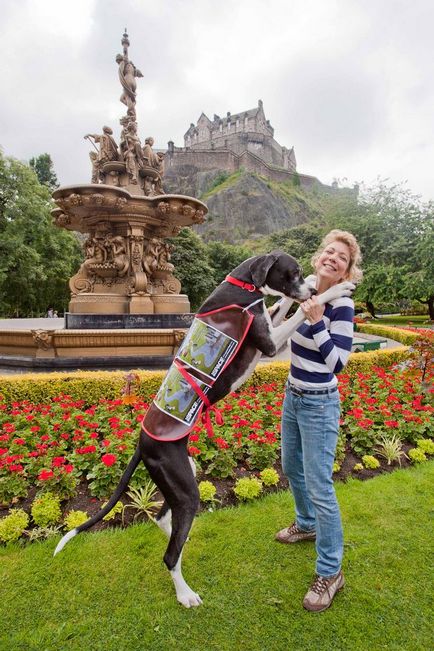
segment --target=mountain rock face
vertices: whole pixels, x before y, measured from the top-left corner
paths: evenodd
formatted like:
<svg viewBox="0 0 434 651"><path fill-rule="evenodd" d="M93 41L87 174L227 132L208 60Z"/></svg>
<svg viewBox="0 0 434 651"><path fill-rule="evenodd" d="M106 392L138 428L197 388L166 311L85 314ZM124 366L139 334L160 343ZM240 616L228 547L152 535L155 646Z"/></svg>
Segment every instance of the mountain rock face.
<svg viewBox="0 0 434 651"><path fill-rule="evenodd" d="M208 207L209 211L205 223L194 227L205 241L224 241L232 243L241 243L248 239L253 239L309 221L317 212L309 199L309 193L301 190L290 183L283 184L272 182L253 173L237 172L229 176L220 170L198 171L196 167L184 168L173 173L169 170L165 177L165 191L169 193L186 194L200 198Z"/></svg>

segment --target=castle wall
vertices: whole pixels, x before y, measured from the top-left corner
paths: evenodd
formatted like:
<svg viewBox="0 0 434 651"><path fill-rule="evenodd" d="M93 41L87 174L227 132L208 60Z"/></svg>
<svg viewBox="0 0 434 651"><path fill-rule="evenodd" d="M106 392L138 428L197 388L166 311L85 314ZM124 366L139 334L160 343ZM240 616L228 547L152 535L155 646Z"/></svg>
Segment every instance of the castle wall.
<svg viewBox="0 0 434 651"><path fill-rule="evenodd" d="M193 166L199 171L217 169L226 171L231 174L242 168L250 172L256 173L277 182L294 181L296 178L302 188L311 188L315 185L327 190L332 189L322 183L313 176L296 173L281 168L277 169L263 160L252 152L247 150L240 154L224 149L191 150L191 149L173 147L166 152L165 161L165 169L168 170L183 166Z"/></svg>

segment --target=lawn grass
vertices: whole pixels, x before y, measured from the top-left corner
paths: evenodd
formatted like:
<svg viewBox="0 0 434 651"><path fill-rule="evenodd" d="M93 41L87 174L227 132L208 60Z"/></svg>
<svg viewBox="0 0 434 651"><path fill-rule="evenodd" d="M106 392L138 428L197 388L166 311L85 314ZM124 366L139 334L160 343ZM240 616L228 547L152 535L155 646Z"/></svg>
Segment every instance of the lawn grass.
<svg viewBox="0 0 434 651"><path fill-rule="evenodd" d="M369 322L373 324L382 325L396 325L404 327L407 326L422 327L430 324L429 315L427 314L425 315L416 315L412 316L398 315L383 315L379 316L375 319L371 319Z"/></svg>
<svg viewBox="0 0 434 651"><path fill-rule="evenodd" d="M388 650L422 651L434 648L432 605L432 492L434 465L432 461L413 468L386 474L365 482L354 480L337 485L346 538L345 573L347 584L329 611L319 614L305 612L300 605L313 573L315 552L313 544L281 545L273 540L274 532L292 520L293 502L288 492L273 494L246 506L204 514L197 518L183 558L186 580L205 598L202 608L187 610L177 604L169 576L161 561L166 542L160 530L148 523L128 528L78 536L55 559L51 558L57 539L22 547L13 545L0 549L0 650L5 651L188 651L320 651Z"/></svg>

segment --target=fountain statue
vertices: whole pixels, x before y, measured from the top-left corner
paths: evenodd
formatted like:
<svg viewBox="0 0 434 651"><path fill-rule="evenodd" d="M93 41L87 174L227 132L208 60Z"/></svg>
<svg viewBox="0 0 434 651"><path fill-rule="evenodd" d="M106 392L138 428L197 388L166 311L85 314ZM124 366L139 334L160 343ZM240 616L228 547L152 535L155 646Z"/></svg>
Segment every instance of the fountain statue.
<svg viewBox="0 0 434 651"><path fill-rule="evenodd" d="M174 266L171 261L172 246L166 239L176 236L182 227L203 222L208 208L197 199L181 195L165 194L163 190L164 153L153 150L154 140L151 136L146 137L143 146L139 136L136 108L136 79L144 76L129 58L129 39L125 29L122 40L123 53L116 56L122 92L120 100L128 110L120 119L121 131L118 145L110 126L103 126L100 133L88 134L84 136L94 148L89 153L92 166L91 184L61 187L52 194L57 207L53 211L54 222L57 226L88 235L84 244L85 258L77 273L70 280L71 297L66 327L82 327L79 315L185 314L190 312L189 298L181 293L181 284L174 274ZM88 319L87 326L99 327L96 322Z"/></svg>

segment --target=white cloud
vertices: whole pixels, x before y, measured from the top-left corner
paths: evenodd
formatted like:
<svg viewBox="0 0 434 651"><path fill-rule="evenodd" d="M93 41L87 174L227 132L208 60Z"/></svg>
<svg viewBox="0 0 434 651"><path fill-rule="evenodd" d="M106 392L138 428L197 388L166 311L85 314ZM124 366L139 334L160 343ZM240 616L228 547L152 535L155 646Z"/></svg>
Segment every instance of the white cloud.
<svg viewBox="0 0 434 651"><path fill-rule="evenodd" d="M259 0L161 0L155 3L148 0L56 0L2 0L1 81L4 96L0 107L0 143L6 154L23 159L48 151L52 156L60 182L68 185L89 179L88 143L82 139L85 133L98 131L106 122L119 133L118 119L123 113L115 56L121 49L122 32L126 26L131 37L130 57L145 75L138 83L138 117L141 136L154 135L157 146L164 147L169 139L180 145L186 128L204 111L207 115L233 113L254 107L260 97L280 144L295 145L299 169L329 183L334 177L370 181L380 175L397 182L407 179L411 190L433 199L432 177L434 102L431 28L434 15L432 0L414 0L411 5L403 0Z"/></svg>

